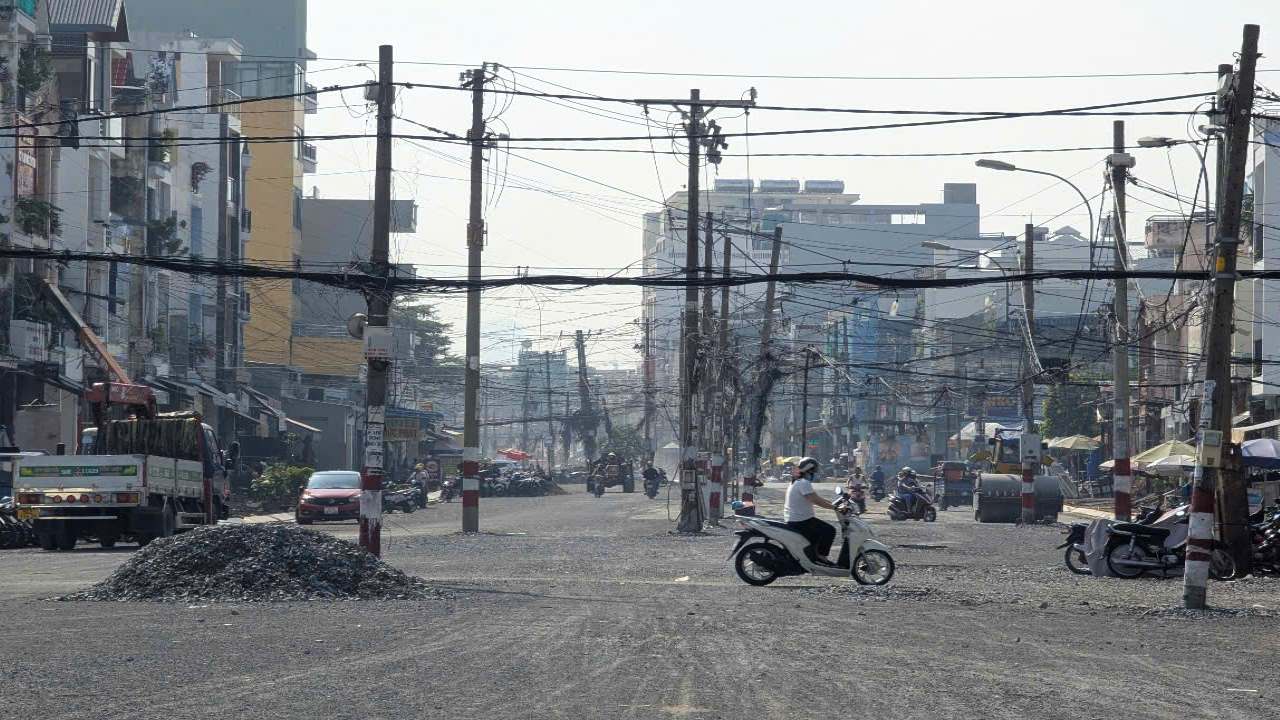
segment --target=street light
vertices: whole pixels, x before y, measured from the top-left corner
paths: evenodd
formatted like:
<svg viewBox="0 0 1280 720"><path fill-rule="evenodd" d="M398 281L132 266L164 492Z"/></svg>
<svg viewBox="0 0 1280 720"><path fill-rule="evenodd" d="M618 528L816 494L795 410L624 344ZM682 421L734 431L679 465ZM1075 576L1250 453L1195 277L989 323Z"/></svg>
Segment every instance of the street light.
<svg viewBox="0 0 1280 720"><path fill-rule="evenodd" d="M1205 239L1206 247L1209 247L1211 241L1210 232L1210 214L1211 210L1208 198L1208 188L1207 161L1206 156L1199 146L1201 141L1181 140L1163 136L1145 136L1137 140L1139 146L1145 148L1169 148L1179 145L1189 144L1195 152L1200 162L1201 178L1206 187L1205 216ZM1214 126L1200 126L1200 132L1206 135L1205 144L1220 132L1221 128ZM1194 197L1193 199L1192 216L1194 216Z"/></svg>
<svg viewBox="0 0 1280 720"><path fill-rule="evenodd" d="M980 159L975 162L976 166L988 169L1004 171L1018 171L1052 177L1069 186L1079 195L1088 212L1090 220L1090 232L1089 236L1091 255L1095 236L1095 225L1092 207L1088 199L1079 187L1064 177L1050 172L1019 167L1011 163L997 160L985 159ZM1028 237L1028 242L1032 241Z"/></svg>

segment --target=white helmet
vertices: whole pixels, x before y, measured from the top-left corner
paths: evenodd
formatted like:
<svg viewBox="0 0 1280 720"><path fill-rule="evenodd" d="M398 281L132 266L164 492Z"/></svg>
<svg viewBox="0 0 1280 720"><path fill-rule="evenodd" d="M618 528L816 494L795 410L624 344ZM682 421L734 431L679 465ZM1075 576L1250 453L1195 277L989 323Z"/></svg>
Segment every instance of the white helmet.
<svg viewBox="0 0 1280 720"><path fill-rule="evenodd" d="M815 459L811 457L803 457L796 467L801 474L806 475L816 473L820 466L819 462Z"/></svg>

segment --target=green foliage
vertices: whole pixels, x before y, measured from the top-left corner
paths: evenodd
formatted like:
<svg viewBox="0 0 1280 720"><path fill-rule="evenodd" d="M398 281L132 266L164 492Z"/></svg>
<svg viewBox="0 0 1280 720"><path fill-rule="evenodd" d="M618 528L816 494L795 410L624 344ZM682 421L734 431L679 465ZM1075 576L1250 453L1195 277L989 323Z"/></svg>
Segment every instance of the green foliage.
<svg viewBox="0 0 1280 720"><path fill-rule="evenodd" d="M147 223L147 241L148 255L171 255L180 253L184 251L183 241L177 237L177 219L173 215L163 220L154 220Z"/></svg>
<svg viewBox="0 0 1280 720"><path fill-rule="evenodd" d="M1097 385L1053 384L1050 388L1044 404L1044 426L1041 433L1046 437L1060 437L1074 435L1096 436L1099 432L1096 414L1100 393ZM1079 381L1084 378L1072 378Z"/></svg>
<svg viewBox="0 0 1280 720"><path fill-rule="evenodd" d="M14 219L20 230L27 235L36 236L47 238L53 235L61 234L60 208L48 202L34 198L19 198L15 204Z"/></svg>
<svg viewBox="0 0 1280 720"><path fill-rule="evenodd" d="M25 47L19 52L18 75L17 80L19 88L28 94L34 94L41 90L53 75L54 70L51 59L47 51L37 47Z"/></svg>
<svg viewBox="0 0 1280 720"><path fill-rule="evenodd" d="M436 308L432 305L419 303L406 303L393 306L391 314L391 324L393 328L407 328L413 334L416 344L413 357L413 365L419 367L433 367L459 364L459 358L449 353L451 342L449 335L452 328L451 324L438 319ZM413 373L412 367L407 371Z"/></svg>
<svg viewBox="0 0 1280 720"><path fill-rule="evenodd" d="M612 452L624 460L641 461L649 456L645 445L643 436L637 428L627 427L620 427L615 425L613 434L599 448L598 457L603 457Z"/></svg>
<svg viewBox="0 0 1280 720"><path fill-rule="evenodd" d="M258 502L288 504L294 502L310 476L315 471L312 467L279 464L269 466L260 476L252 480L249 490L250 497Z"/></svg>
<svg viewBox="0 0 1280 720"><path fill-rule="evenodd" d="M132 220L137 217L141 209L142 201L145 194L145 182L141 178L126 175L112 176L110 196L111 211L128 220Z"/></svg>

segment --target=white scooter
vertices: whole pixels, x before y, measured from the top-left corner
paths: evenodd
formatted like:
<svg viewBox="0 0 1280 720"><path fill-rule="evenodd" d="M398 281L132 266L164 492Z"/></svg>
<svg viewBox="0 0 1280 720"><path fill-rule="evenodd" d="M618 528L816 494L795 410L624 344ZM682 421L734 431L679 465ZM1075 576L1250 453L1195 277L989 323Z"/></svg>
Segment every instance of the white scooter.
<svg viewBox="0 0 1280 720"><path fill-rule="evenodd" d="M853 513L853 501L841 489L833 502L841 528L842 544L839 558L835 565L811 561L805 551L810 545L809 540L782 521L763 517L734 515L741 529L735 532L739 539L727 558L734 561L736 573L744 582L756 586L764 586L783 576L809 574L831 577L850 577L861 585L885 585L892 577L896 568L887 546L876 539L872 527Z"/></svg>

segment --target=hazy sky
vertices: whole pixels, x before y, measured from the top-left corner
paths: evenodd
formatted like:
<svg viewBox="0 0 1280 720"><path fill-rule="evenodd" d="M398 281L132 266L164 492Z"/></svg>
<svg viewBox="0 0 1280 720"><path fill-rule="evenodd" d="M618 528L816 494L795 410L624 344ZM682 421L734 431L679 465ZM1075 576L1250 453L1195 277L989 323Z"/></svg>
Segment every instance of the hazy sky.
<svg viewBox="0 0 1280 720"><path fill-rule="evenodd" d="M572 1L461 3L378 0L362 3L311 0L309 44L321 59L312 63L311 83L322 86L371 79L373 72L347 61L376 58L378 44L395 46L397 81L457 85L460 63L496 62L514 67L520 87L555 92L549 81L591 94L627 97L685 97L696 86L706 98L737 98L754 85L763 104L903 109L1036 110L1184 94L1212 89L1212 76L1010 80L823 80L597 73L520 69L524 66L745 75L934 76L1126 73L1213 70L1238 52L1244 22L1261 24L1262 70L1280 70L1280 4L1275 1L1194 3L1178 0L1130 2L762 2ZM640 258L640 214L683 185L686 169L673 156L633 154L523 150L520 158L494 157L495 169L508 171L506 190L489 204L486 273L510 275L516 265L605 274ZM940 202L943 182L977 182L983 232L1018 232L1027 221L1088 227L1083 209L1052 219L1079 201L1072 191L1041 177L976 169L971 158L753 158L749 173L756 178L841 179L868 203ZM591 345L592 362L632 362L640 291L616 288L571 293L517 288L484 296L485 361L509 359L520 339L534 339L539 350L564 346L558 335L581 327L602 333ZM905 130L885 130L730 141L729 154L794 152L887 153L1110 145L1112 118L1076 117L1001 121ZM392 238L402 260L422 264L427 275L465 273L466 148L457 145L396 143L395 195L419 202L419 233ZM534 98L515 98L500 118L514 137L646 134L639 108L602 104L603 118ZM325 197L371 197L373 157L371 141L321 142L318 175L306 178ZM461 135L469 124L469 98L462 92L416 89L402 93L399 115ZM1190 196L1198 168L1191 149L1137 151L1135 176ZM1071 176L1090 197L1102 189L1103 151L998 156L1025 166ZM347 108L335 94L320 96L321 113L308 119L308 133L373 131L373 119L355 93L347 92ZM867 124L914 118L758 111L749 116L751 131ZM1188 136L1185 117L1128 117L1129 143L1144 135ZM1179 209L1173 200L1136 189L1130 193L1130 222L1135 238L1146 216ZM455 322L460 352L464 300L451 295L438 301L444 317ZM729 157L717 170L721 177L747 177L745 158ZM726 109L715 115L728 132L742 132L748 119ZM648 142L607 142L597 146L648 149ZM655 127L674 118L655 106L650 117ZM397 120L397 133L435 133ZM1280 87L1280 73L1262 72L1260 83ZM1185 109L1196 104L1184 100L1161 109ZM612 189L552 168L608 183Z"/></svg>

